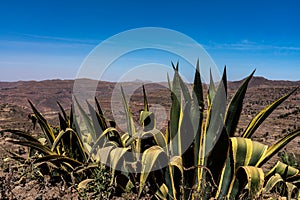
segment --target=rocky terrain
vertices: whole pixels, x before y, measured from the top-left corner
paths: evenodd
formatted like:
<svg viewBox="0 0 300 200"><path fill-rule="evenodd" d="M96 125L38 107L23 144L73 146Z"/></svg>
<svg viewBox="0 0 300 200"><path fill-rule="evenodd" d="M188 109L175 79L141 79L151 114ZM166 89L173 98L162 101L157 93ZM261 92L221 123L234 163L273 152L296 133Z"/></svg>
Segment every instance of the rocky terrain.
<svg viewBox="0 0 300 200"><path fill-rule="evenodd" d="M14 129L28 130L32 131L32 125L28 118L28 114L32 113L27 99L31 100L38 109L54 124L58 124L57 117L58 110L57 101L61 103L64 108L69 109L72 102L73 80L48 80L37 82L38 81L0 82L0 130L9 128ZM69 198L77 198L77 196L72 196L74 188L66 187L62 182L56 185L50 181L42 184L31 183L24 186L18 178L20 174L14 174L16 165L12 162L7 160L7 154L3 149L10 149L21 154L27 150L20 147L13 147L5 142L5 138L0 135L0 200L6 192L12 195L11 199L58 199L66 197ZM262 109L274 100L280 97L295 88L300 86L300 81L295 82L287 81L274 81L268 80L262 77L254 77L250 83L244 103L242 117L238 126L237 134L241 133L246 127L252 118ZM300 127L300 88L295 93L276 110L271 115L259 128L254 136L254 140L269 144L273 143L285 134L295 129ZM156 113L158 126L163 129L166 124L167 117L170 107L170 94L165 83L148 83L145 85L151 109L159 113ZM106 115L110 118L120 118L121 123L123 114L122 109L121 96L118 100L112 98L112 94L115 92L116 84L109 82L99 82L95 93L101 104ZM139 112L143 107L143 100L141 87L142 83L134 82L136 83L122 83L124 88L138 85L129 101L136 123L138 120ZM286 147L287 151L294 153L300 163L300 138L297 138ZM241 83L241 81L230 82L228 88L230 98ZM10 188L2 184L11 184L11 191L6 191ZM121 108L111 112L112 106Z"/></svg>

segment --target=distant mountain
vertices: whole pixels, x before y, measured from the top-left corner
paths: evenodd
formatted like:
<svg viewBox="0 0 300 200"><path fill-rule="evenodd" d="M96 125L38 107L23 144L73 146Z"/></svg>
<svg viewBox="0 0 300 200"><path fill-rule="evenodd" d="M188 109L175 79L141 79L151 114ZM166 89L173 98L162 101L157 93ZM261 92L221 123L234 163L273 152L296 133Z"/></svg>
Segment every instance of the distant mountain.
<svg viewBox="0 0 300 200"><path fill-rule="evenodd" d="M10 104L22 106L28 108L29 106L27 99L31 100L42 112L50 112L57 109L57 101L67 108L71 105L74 80L47 80L43 81L29 81L7 82L0 82L0 104ZM289 87L300 86L300 81L285 81L269 80L263 77L253 77L248 87ZM110 82L99 81L95 94L102 100L108 103L116 83ZM146 86L147 94L154 96L161 95L165 98L169 97L168 91L166 83L144 83ZM91 93L94 88L89 86L93 81L82 79L82 83L84 87L84 92ZM128 83L123 83L121 85L130 87L130 85L138 84L139 91L136 91L136 94L141 95L141 82L139 81ZM235 89L239 87L243 80L237 81L229 82L228 87L231 89Z"/></svg>
<svg viewBox="0 0 300 200"><path fill-rule="evenodd" d="M286 87L300 86L300 81L296 81L278 80L270 80L260 76L254 76L251 80L249 84L249 87ZM229 82L229 86L233 89L237 89L241 84L244 80L244 79L242 80Z"/></svg>

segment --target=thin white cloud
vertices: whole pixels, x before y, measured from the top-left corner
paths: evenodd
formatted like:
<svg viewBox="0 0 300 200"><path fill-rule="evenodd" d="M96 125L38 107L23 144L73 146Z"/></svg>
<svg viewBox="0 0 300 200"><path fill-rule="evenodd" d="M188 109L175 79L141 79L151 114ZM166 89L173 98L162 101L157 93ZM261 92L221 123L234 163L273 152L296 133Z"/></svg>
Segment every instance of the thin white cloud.
<svg viewBox="0 0 300 200"><path fill-rule="evenodd" d="M11 38L6 38L0 37L0 45L5 48L16 48L20 47L22 48L26 47L45 48L64 48L85 47L95 47L100 41L88 39L82 39L63 37L57 37L46 35L25 34L23 33L16 33L14 34L19 37Z"/></svg>
<svg viewBox="0 0 300 200"><path fill-rule="evenodd" d="M283 50L296 51L300 51L300 47L298 46L284 46L269 44L262 44L250 41L246 39L236 43L219 43L209 42L208 44L204 44L204 46L206 49L225 50Z"/></svg>
<svg viewBox="0 0 300 200"><path fill-rule="evenodd" d="M89 51L93 49L96 45L92 44L85 43L69 42L63 42L43 41L39 41L11 40L1 40L0 38L0 45L2 48L0 51L1 52L6 54L10 51L19 52L27 53L31 52L35 52L39 51L40 53L45 52L53 51L54 50L58 52L65 51L66 53L70 50L74 51L78 50L82 51L82 49L85 49Z"/></svg>
<svg viewBox="0 0 300 200"><path fill-rule="evenodd" d="M100 42L99 40L83 39L74 38L64 37L57 37L48 35L44 35L30 34L22 33L18 35L28 37L34 39L40 39L56 41L60 42L64 42L79 43L88 44L92 44L94 45L99 43Z"/></svg>

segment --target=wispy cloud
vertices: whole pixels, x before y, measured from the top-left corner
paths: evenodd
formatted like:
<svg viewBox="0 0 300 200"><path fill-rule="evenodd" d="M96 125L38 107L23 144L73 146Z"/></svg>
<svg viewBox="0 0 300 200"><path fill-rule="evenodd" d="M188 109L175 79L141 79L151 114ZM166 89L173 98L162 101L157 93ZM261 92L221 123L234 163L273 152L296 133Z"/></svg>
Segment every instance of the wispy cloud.
<svg viewBox="0 0 300 200"><path fill-rule="evenodd" d="M28 34L22 33L24 34L19 34L21 35L28 38L37 39L46 40L50 41L63 42L78 43L90 45L89 44L95 45L99 43L100 42L99 40L83 39L72 38L64 37L57 37L48 35L44 35Z"/></svg>
<svg viewBox="0 0 300 200"><path fill-rule="evenodd" d="M27 48L27 50L36 49L48 49L46 48L52 49L56 49L63 48L61 49L70 48L86 48L90 49L96 46L101 41L88 39L81 39L65 37L58 37L47 35L38 35L32 34L18 33L14 33L13 37L6 38L4 37L0 37L0 45L5 48L3 49L10 50L8 49L14 50L23 49L23 50Z"/></svg>
<svg viewBox="0 0 300 200"><path fill-rule="evenodd" d="M77 43L56 43L48 41L32 41L14 40L0 40L0 44L2 47L15 48L22 47L20 48L29 47L33 48L31 47L40 48L38 47L47 48L68 48L76 46L79 47L91 47L96 46L91 44Z"/></svg>
<svg viewBox="0 0 300 200"><path fill-rule="evenodd" d="M221 43L209 42L208 44L204 44L205 49L224 50L281 50L296 51L300 51L300 46L284 46L271 44L259 43L250 41L246 39L236 43Z"/></svg>

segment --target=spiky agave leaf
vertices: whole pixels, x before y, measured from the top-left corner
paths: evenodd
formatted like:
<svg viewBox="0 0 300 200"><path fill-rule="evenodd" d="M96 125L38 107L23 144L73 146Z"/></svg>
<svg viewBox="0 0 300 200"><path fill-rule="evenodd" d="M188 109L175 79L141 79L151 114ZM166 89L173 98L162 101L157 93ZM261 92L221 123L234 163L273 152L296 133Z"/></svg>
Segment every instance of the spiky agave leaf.
<svg viewBox="0 0 300 200"><path fill-rule="evenodd" d="M91 118L92 125L94 129L96 135L96 139L107 127L105 122L104 124L103 122L100 115L99 115L91 104L87 101L87 103L89 111Z"/></svg>
<svg viewBox="0 0 300 200"><path fill-rule="evenodd" d="M86 179L82 181L78 184L77 188L78 190L85 189L86 189L88 185L92 183L94 180L95 179Z"/></svg>
<svg viewBox="0 0 300 200"><path fill-rule="evenodd" d="M294 184L298 183L294 181L296 177L296 181L300 176L299 170L286 164L279 161L278 161L276 165L266 174L265 178L267 181L267 183L264 189L266 191L270 191L278 186L282 187L280 191L282 196L286 196L289 199L295 198L296 194L300 192L299 191L298 187Z"/></svg>
<svg viewBox="0 0 300 200"><path fill-rule="evenodd" d="M113 184L113 180L115 176L115 171L118 170L118 165L120 165L120 164L124 166L122 163L120 163L124 157L122 157L126 154L125 153L130 151L130 148L126 147L128 148L115 148L111 150L110 155L110 165L112 172L112 180L111 184Z"/></svg>
<svg viewBox="0 0 300 200"><path fill-rule="evenodd" d="M298 89L299 88L295 88L295 89L271 103L271 104L267 106L254 117L247 127L242 135L242 137L249 138L253 135L256 130L271 113L282 103Z"/></svg>
<svg viewBox="0 0 300 200"><path fill-rule="evenodd" d="M195 155L195 153L198 157L198 152L195 152L195 137L197 134L197 132L201 126L201 124L199 128L199 120L200 113L199 104L196 99L192 99L192 97L197 98L194 94L190 95L189 89L180 76L179 77L180 87L183 98L181 101L181 107L182 111L180 116L180 120L178 125L179 129L178 134L179 132L180 141L179 148L180 156L182 153L182 160L184 168L189 168L193 167L198 160ZM195 177L194 179L196 168L185 171L184 174L183 184L185 185L184 194L184 198L189 198L191 189L195 184ZM195 77L197 80L197 71Z"/></svg>
<svg viewBox="0 0 300 200"><path fill-rule="evenodd" d="M114 184L116 188L116 192L115 190L116 195L120 195L124 192L133 192L134 188L135 190L135 185L133 183L126 175L122 174L118 174L115 178L114 180Z"/></svg>
<svg viewBox="0 0 300 200"><path fill-rule="evenodd" d="M244 98L247 90L248 84L252 78L255 72L255 69L243 82L232 98L227 108L225 119L225 126L227 130L228 135L231 137L233 137L241 114L243 103Z"/></svg>
<svg viewBox="0 0 300 200"><path fill-rule="evenodd" d="M126 118L127 128L127 132L128 132L130 137L131 137L135 135L135 129L134 122L132 116L132 114L130 110L129 106L127 102L123 88L121 86L121 94L124 107Z"/></svg>
<svg viewBox="0 0 300 200"><path fill-rule="evenodd" d="M5 148L4 149L1 145L0 147L1 149L9 154L9 158L11 158L23 164L24 162L25 164L26 159L18 154L14 152L10 151Z"/></svg>
<svg viewBox="0 0 300 200"><path fill-rule="evenodd" d="M251 166L243 166L238 168L237 173L236 171L237 174L238 188L237 188L231 192L231 195L229 199L232 199L236 197L238 193L242 191L245 187L248 191L248 193L247 197L250 199L255 199L260 196L261 193L263 189L264 181L264 173L262 169L260 168L255 167Z"/></svg>
<svg viewBox="0 0 300 200"><path fill-rule="evenodd" d="M42 144L39 142L35 142L24 140L18 140L8 139L5 141L23 146L29 147L36 150L45 155L51 155L56 154L52 151L46 146Z"/></svg>
<svg viewBox="0 0 300 200"><path fill-rule="evenodd" d="M226 68L224 71L221 82L220 82L216 91L215 92L215 87L213 81L210 83L214 85L209 87L214 93L212 97L209 93L211 103L209 103L207 112L206 121L203 132L201 136L201 147L199 154L200 160L199 164L202 166L207 166L212 164L208 162L209 156L215 152L217 152L220 150L214 150L217 143L225 138L224 125L224 118L226 106L226 96L227 92L226 90L227 86L226 79L227 81L226 74ZM205 174L202 168L198 168L198 179L200 180L205 178ZM200 188L202 183L198 181L198 191ZM226 148L221 154L227 153ZM223 144L219 144L226 147L226 142ZM221 161L219 164L223 161L219 160ZM211 77L212 79L212 74Z"/></svg>
<svg viewBox="0 0 300 200"><path fill-rule="evenodd" d="M170 88L172 104L171 103L170 114L169 130L168 128L169 133L168 138L168 142L170 146L170 151L171 155L179 155L179 143L180 138L178 135L178 131L179 126L178 125L180 120L181 110L181 92L178 68L178 63L176 67L172 64L174 69L174 75L172 84L172 88Z"/></svg>
<svg viewBox="0 0 300 200"><path fill-rule="evenodd" d="M225 80L223 75L223 78L221 82L220 82L213 98L211 104L208 109L207 119L203 140L204 149L203 154L202 153L203 158L207 159L207 157L214 147L218 140L222 132L224 125L224 121L226 106L226 94L225 85L228 83L225 83L226 79ZM203 164L205 165L206 160Z"/></svg>
<svg viewBox="0 0 300 200"><path fill-rule="evenodd" d="M289 133L275 143L269 147L268 148L266 152L263 157L261 157L259 161L256 164L256 166L260 167L261 166L265 163L272 157L276 154L283 148L291 141L296 137L300 135L300 129L298 129L294 131L290 133Z"/></svg>
<svg viewBox="0 0 300 200"><path fill-rule="evenodd" d="M154 113L150 112L149 109L148 101L145 89L145 88L144 84L142 87L143 91L144 103L144 110L141 111L140 114L139 124L143 127L144 131L148 131L156 128L156 121Z"/></svg>
<svg viewBox="0 0 300 200"><path fill-rule="evenodd" d="M62 115L64 120L67 122L68 120L69 122L69 118L66 113L65 110L59 102L57 100L58 107L59 105L60 111L61 111L63 115Z"/></svg>
<svg viewBox="0 0 300 200"><path fill-rule="evenodd" d="M167 156L162 148L158 146L153 146L144 151L144 152L142 156L142 167L139 184L139 189L138 196L140 197L141 194L143 190L147 179L149 174L153 169L155 164L157 164L160 162L167 162L168 159Z"/></svg>
<svg viewBox="0 0 300 200"><path fill-rule="evenodd" d="M191 117L194 128L194 130L196 130L195 136L195 140L194 145L195 145L194 150L194 164L195 166L200 165L200 161L199 157L200 147L202 139L201 138L202 133L203 117L204 105L203 90L199 66L199 58L197 61L195 75L194 74L194 79L192 97L193 101L191 109Z"/></svg>
<svg viewBox="0 0 300 200"><path fill-rule="evenodd" d="M30 141L39 143L39 140L34 137L29 133L19 130L7 129L3 130L2 131L1 129L0 134L2 134L6 132L10 133L14 135L18 136Z"/></svg>
<svg viewBox="0 0 300 200"><path fill-rule="evenodd" d="M297 186L289 182L285 182L282 178L280 174L277 173L270 177L265 186L263 192L267 193L265 192L279 191L281 196L286 196L288 200L289 199L299 199L299 190ZM298 192L298 196L297 194Z"/></svg>
<svg viewBox="0 0 300 200"><path fill-rule="evenodd" d="M68 157L66 156L54 154L55 155L47 155L39 158L34 161L33 163L38 164L38 163L41 164L46 162L50 162L56 164L64 164L68 166L73 170L77 167L82 165L83 163L76 160Z"/></svg>
<svg viewBox="0 0 300 200"><path fill-rule="evenodd" d="M180 199L180 195L182 195L180 190L180 186L181 188L184 181L184 170L183 161L181 156L174 156L170 158L169 165L167 169L169 171L173 173L167 173L166 177L169 181L165 183L169 184L168 188L170 192L170 198L179 199ZM170 187L171 189L171 190L169 189Z"/></svg>
<svg viewBox="0 0 300 200"><path fill-rule="evenodd" d="M167 200L168 194L168 187L164 184L162 184L157 191L154 196L158 199L163 200Z"/></svg>
<svg viewBox="0 0 300 200"><path fill-rule="evenodd" d="M210 81L207 97L208 106L209 108L211 104L215 95L216 91L216 90L212 74L211 69L210 70Z"/></svg>
<svg viewBox="0 0 300 200"><path fill-rule="evenodd" d="M267 180L268 179L273 175L276 174L278 174L286 180L291 179L296 176L299 175L300 171L296 168L290 166L286 164L279 161L278 161L274 167L267 172L265 176Z"/></svg>
<svg viewBox="0 0 300 200"><path fill-rule="evenodd" d="M91 149L90 154L90 158L95 151L99 152L98 151L97 149L101 149L101 148L105 147L105 145L109 142L114 142L115 145L113 146L120 147L126 147L124 146L123 145L122 138L120 134L117 129L110 127L103 131L103 132L97 139Z"/></svg>
<svg viewBox="0 0 300 200"><path fill-rule="evenodd" d="M97 136L95 130L93 126L90 118L86 112L80 104L78 100L74 95L73 97L79 110L80 116L82 119L87 129L87 133L84 134L86 135L90 135L92 138L94 142L97 138ZM81 132L79 133L82 133L82 129ZM80 129L80 126L79 127ZM81 136L82 138L82 135Z"/></svg>
<svg viewBox="0 0 300 200"><path fill-rule="evenodd" d="M259 159L265 154L267 150L267 146L258 142L256 142L246 138L236 137L231 137L230 140L230 152L229 156L226 161L226 164L223 169L221 178L219 182L218 190L216 196L219 199L221 199L232 194L232 196L237 195L237 191L239 187L239 183L236 179L237 173L238 168L244 166L255 166Z"/></svg>
<svg viewBox="0 0 300 200"><path fill-rule="evenodd" d="M56 138L55 139L52 146L51 151L53 151L57 148L58 144L62 142L64 137L68 136L66 135L68 134L70 139L72 139L74 143L71 143L71 145L69 147L71 151L73 153L77 153L81 154L76 157L83 161L84 162L87 160L86 151L84 147L83 143L80 137L77 132L70 128L68 128L65 130L60 131ZM65 146L64 146L62 147L65 148L69 148ZM67 149L64 149L64 151L67 151ZM70 136L71 134L72 136L71 138Z"/></svg>
<svg viewBox="0 0 300 200"><path fill-rule="evenodd" d="M201 78L199 62L199 58L197 61L196 68L192 90L192 100L191 109L190 114L191 112L191 117L194 133L194 143L193 141L194 149L194 166L198 166L203 164L203 158L202 160L203 150L203 141L204 133L203 129L204 121L204 111L205 107L204 102L203 88ZM201 179L200 175L202 174L202 170L201 168L197 168L193 170L194 172L194 184L199 183Z"/></svg>
<svg viewBox="0 0 300 200"><path fill-rule="evenodd" d="M50 147L51 147L55 139L55 136L53 131L51 127L47 121L42 115L35 107L31 101L29 99L28 101L34 113L38 120L38 122L43 132L44 133L48 143Z"/></svg>
<svg viewBox="0 0 300 200"><path fill-rule="evenodd" d="M225 128L225 126L216 144L213 149L209 155L207 159L207 166L211 173L215 182L219 183L221 178L222 172L226 165L226 161L228 160L229 161L228 157L229 157L230 144L230 140ZM230 173L225 173L228 174Z"/></svg>
<svg viewBox="0 0 300 200"><path fill-rule="evenodd" d="M263 190L264 193L269 192L278 186L283 187L285 186L285 182L284 181L280 175L280 174L277 173L271 176L271 177L267 179L267 181Z"/></svg>

